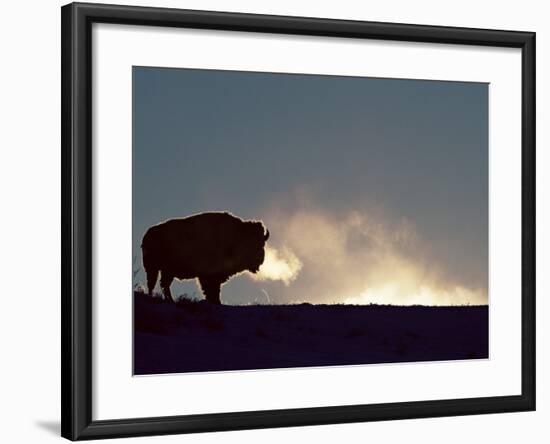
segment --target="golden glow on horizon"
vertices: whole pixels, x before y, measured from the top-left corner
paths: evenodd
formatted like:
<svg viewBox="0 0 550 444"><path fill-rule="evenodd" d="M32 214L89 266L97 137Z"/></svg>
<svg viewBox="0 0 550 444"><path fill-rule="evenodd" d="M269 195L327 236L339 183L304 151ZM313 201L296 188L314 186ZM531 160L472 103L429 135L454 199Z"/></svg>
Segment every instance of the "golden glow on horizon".
<svg viewBox="0 0 550 444"><path fill-rule="evenodd" d="M366 285L356 294L341 298L346 304L371 304L420 305L480 305L488 303L486 295L481 289L472 289L443 278L440 272L430 272L429 267L413 257L409 257L401 254L397 251L383 254L372 263L370 269L366 271Z"/></svg>
<svg viewBox="0 0 550 444"><path fill-rule="evenodd" d="M487 304L481 291L473 291L460 286L443 290L436 290L427 285L422 285L415 294L404 295L399 293L399 285L392 283L388 283L379 287L369 288L357 296L353 297L344 298L343 303L355 305L374 304L423 305L432 306L437 305L441 306L456 305L482 305Z"/></svg>

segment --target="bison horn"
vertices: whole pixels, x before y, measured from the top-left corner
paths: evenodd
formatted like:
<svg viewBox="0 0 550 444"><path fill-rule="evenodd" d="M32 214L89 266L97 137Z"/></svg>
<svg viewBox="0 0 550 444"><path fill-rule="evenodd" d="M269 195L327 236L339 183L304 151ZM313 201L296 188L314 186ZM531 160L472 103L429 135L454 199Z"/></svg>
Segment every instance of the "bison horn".
<svg viewBox="0 0 550 444"><path fill-rule="evenodd" d="M267 241L269 238L270 234L269 230L266 230L266 232L264 236L264 241Z"/></svg>

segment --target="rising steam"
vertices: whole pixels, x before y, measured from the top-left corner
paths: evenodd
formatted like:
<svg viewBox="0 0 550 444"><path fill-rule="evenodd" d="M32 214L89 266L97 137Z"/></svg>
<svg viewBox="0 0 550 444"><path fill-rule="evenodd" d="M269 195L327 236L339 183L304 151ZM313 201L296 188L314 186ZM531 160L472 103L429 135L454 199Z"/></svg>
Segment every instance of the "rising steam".
<svg viewBox="0 0 550 444"><path fill-rule="evenodd" d="M265 261L257 275L251 275L254 279L264 281L281 281L285 283L284 287L272 285L269 289L279 303L305 301L314 303L387 304L410 305L414 304L437 305L487 304L487 287L464 280L429 255L429 241L420 238L413 224L406 219L394 220L372 211L352 211L342 214L330 213L322 209L310 207L281 212L274 212L266 218L270 227L285 248L266 247Z"/></svg>
<svg viewBox="0 0 550 444"><path fill-rule="evenodd" d="M270 280L275 281L281 281L286 285L296 279L302 267L302 263L294 253L286 247L278 250L270 246L265 246L265 259L258 272L258 273L249 275L255 280L262 281Z"/></svg>

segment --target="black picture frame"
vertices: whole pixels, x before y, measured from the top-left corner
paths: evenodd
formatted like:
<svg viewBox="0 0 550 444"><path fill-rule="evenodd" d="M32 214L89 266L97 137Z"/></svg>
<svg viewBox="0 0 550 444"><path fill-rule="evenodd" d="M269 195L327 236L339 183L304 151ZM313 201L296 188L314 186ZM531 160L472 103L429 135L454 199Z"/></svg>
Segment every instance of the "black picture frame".
<svg viewBox="0 0 550 444"><path fill-rule="evenodd" d="M291 17L95 4L74 3L62 7L62 246L62 436L71 440L106 438L323 424L524 411L535 410L535 33L509 31ZM92 420L92 111L92 43L91 28L93 23L102 23L225 30L318 36L521 48L522 57L522 314L521 395L426 401L224 413L106 420Z"/></svg>

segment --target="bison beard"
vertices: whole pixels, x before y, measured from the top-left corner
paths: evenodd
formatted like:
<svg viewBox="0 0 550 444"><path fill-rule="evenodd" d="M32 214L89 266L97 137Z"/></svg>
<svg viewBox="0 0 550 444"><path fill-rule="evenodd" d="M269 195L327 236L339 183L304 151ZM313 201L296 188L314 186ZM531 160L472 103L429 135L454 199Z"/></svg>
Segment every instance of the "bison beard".
<svg viewBox="0 0 550 444"><path fill-rule="evenodd" d="M198 214L184 218L172 219L149 228L141 241L143 265L147 276L148 291L151 296L160 272L160 286L165 298L173 301L170 289L171 284L175 278L183 280L197 278L207 301L216 304L221 304L220 293L222 284L236 274L244 271L257 272L264 260L264 247L269 235L261 221L245 221L227 212L213 212Z"/></svg>

